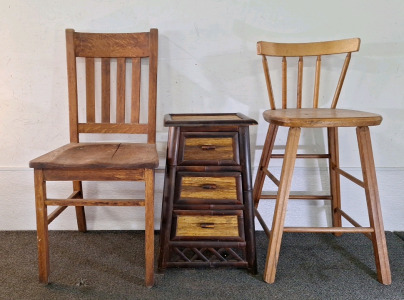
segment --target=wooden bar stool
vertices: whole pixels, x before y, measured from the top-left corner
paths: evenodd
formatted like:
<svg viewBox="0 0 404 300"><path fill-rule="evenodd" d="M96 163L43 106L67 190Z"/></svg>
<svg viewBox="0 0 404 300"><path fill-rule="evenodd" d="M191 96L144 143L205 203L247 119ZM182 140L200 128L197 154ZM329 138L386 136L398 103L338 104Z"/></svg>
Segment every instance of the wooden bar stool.
<svg viewBox="0 0 404 300"><path fill-rule="evenodd" d="M268 249L264 277L264 281L274 283L283 232L306 232L333 233L337 235L344 233L363 233L372 240L378 277L379 281L386 285L391 284L391 276L380 204L374 163L369 130L369 126L379 125L383 119L380 115L352 110L336 109L338 100L351 57L351 53L359 50L360 39L354 38L345 40L311 43L300 43L294 44L263 42L257 42L257 52L262 58L270 105L271 109L264 112L263 117L269 124L268 130L254 186L253 196L256 216L270 239ZM321 159L329 159L330 195L290 195L290 191L295 162L296 158L310 158ZM284 223L288 199L325 200L331 200L332 227L284 227ZM369 217L369 227L362 227L346 213L341 209L340 182L340 174L365 189L366 198ZM341 169L339 164L338 127L356 127L356 131L358 143L363 176L363 180L358 179ZM345 57L341 72L330 108L318 108L319 96L320 76L322 57L331 55ZM301 128L327 128L328 138L328 154L297 154ZM315 64L314 87L312 108L302 108L303 82L303 60L309 56L317 57ZM282 82L282 109L276 109L268 63L267 56L281 58ZM288 108L287 101L287 80L288 62L294 58L297 62L297 104L292 108ZM257 210L260 199L276 199L271 231L267 226ZM279 127L287 127L289 131L284 154L273 154L275 139ZM267 169L271 158L283 158L283 163L279 180ZM265 195L262 191L266 176L270 178L278 187L277 195ZM342 227L342 216L354 227Z"/></svg>

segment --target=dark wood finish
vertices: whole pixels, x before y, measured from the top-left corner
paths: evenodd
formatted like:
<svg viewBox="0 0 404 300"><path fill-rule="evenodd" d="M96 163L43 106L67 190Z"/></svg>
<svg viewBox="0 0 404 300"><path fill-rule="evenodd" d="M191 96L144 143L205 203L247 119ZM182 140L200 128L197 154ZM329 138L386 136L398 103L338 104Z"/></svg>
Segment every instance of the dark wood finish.
<svg viewBox="0 0 404 300"><path fill-rule="evenodd" d="M254 186L253 194L255 207L257 210L260 199L276 199L275 211L270 230L256 209L257 218L270 238L264 275L264 280L269 283L274 283L283 232L304 232L333 233L338 236L344 233L363 233L372 240L378 277L379 281L386 285L391 284L391 276L384 231L369 131L369 126L375 126L380 124L383 118L379 115L360 111L337 109L336 108L351 57L351 53L359 50L360 40L356 39L315 43L293 44L262 42L257 43L258 54L262 55L262 59L271 110L264 111L264 119L269 123L269 127L262 154ZM331 195L302 195L290 194L290 187L296 158L302 158L329 159L330 185ZM321 228L303 227L284 227L285 216L289 199L331 200L332 227ZM367 202L370 223L370 227L362 227L346 213L341 208L340 175L364 188ZM339 165L339 152L338 127L356 127L363 175L363 182L342 170ZM330 108L318 108L320 77L323 56L328 56L333 54L346 54L340 75ZM301 128L326 128L328 136L328 154L297 154L299 140ZM306 56L317 56L315 71L313 103L312 108L302 108L303 61ZM280 57L282 69L282 109L276 109L272 83L266 56ZM287 85L287 75L288 67L287 62L289 57L298 57L296 108L288 108ZM272 154L277 133L280 126L289 128L288 138L284 155ZM279 180L267 169L271 158L283 158L281 176ZM266 177L270 178L278 187L277 195L266 195L262 191ZM343 217L355 227L342 227L342 217Z"/></svg>
<svg viewBox="0 0 404 300"><path fill-rule="evenodd" d="M237 114L174 114L165 116L165 126L169 126L169 135L167 147L167 158L160 235L160 251L158 264L160 272L169 267L210 267L227 266L248 268L249 272L256 273L255 235L250 162L249 135L249 126L257 122L237 112Z"/></svg>
<svg viewBox="0 0 404 300"><path fill-rule="evenodd" d="M195 126L199 127L203 125L214 125L218 126L223 125L235 125L237 126L241 124L249 125L258 124L255 120L248 117L240 113L213 113L209 114L166 114L164 120L164 124L171 127L180 126Z"/></svg>
<svg viewBox="0 0 404 300"><path fill-rule="evenodd" d="M87 231L84 206L145 206L145 284L149 287L154 284L154 171L159 162L155 144L156 128L157 69L158 37L157 28L143 33L113 34L79 33L67 28L66 35L70 123L70 143L30 161L30 167L34 168L38 245L39 281L48 284L50 271L49 256L48 225L69 206L75 207L79 232ZM145 199L83 199L82 181L143 181L145 185ZM79 143L79 133L116 133L147 134L147 143ZM140 107L140 67L142 58L148 58L149 68L147 117L147 122L139 123ZM46 181L73 181L73 193L65 199L49 199L46 194ZM84 57L86 88L85 99L79 99L77 88L77 74L76 61ZM95 85L96 79L95 64L100 61L94 58L101 58L101 114L97 119L96 112ZM117 63L116 73L116 117L111 119L111 73L114 71L110 63L116 59ZM128 80L132 85L131 109L125 110L126 86L127 76L132 76ZM85 119L80 121L78 111L82 102L86 107ZM126 61L131 61L133 66L131 74L127 74ZM56 210L48 215L47 206L57 206Z"/></svg>

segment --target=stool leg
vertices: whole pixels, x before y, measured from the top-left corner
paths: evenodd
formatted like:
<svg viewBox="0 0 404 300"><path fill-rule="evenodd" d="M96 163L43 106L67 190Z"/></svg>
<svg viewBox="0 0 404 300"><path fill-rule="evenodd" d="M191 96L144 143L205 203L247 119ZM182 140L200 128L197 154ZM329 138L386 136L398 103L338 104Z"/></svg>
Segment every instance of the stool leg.
<svg viewBox="0 0 404 300"><path fill-rule="evenodd" d="M268 130L263 149L256 178L254 183L253 194L254 207L257 208L258 206L262 191L266 175L265 176L264 170L268 168L270 158L273 148L276 137L278 126L274 125L275 124L270 124Z"/></svg>
<svg viewBox="0 0 404 300"><path fill-rule="evenodd" d="M331 207L332 223L333 227L341 227L342 225L341 215L339 211L341 208L340 182L340 176L334 169L339 167L339 154L338 131L338 127L331 127L327 128L328 134L328 145L330 157L329 161L330 185L331 197L332 195ZM343 233L333 233L337 236L339 236Z"/></svg>
<svg viewBox="0 0 404 300"><path fill-rule="evenodd" d="M363 178L370 222L370 226L374 229L374 233L372 233L372 240L378 276L378 280L383 284L387 285L391 284L391 275L388 254L382 217L379 195L374 162L369 129L368 127L359 127L356 129L357 133L358 143L362 168Z"/></svg>
<svg viewBox="0 0 404 300"><path fill-rule="evenodd" d="M46 191L46 183L43 175L43 171L35 169L34 172L35 194L36 212L37 234L38 257L39 277L39 281L47 284L50 271L49 252L48 225L47 206L45 205Z"/></svg>
<svg viewBox="0 0 404 300"><path fill-rule="evenodd" d="M148 169L145 172L145 283L147 287L152 287L154 283L154 170Z"/></svg>
<svg viewBox="0 0 404 300"><path fill-rule="evenodd" d="M284 160L283 162L279 187L276 202L273 219L270 239L268 249L265 269L264 274L264 281L268 283L272 283L274 282L281 243L283 232L284 223L286 211L294 168L298 146L301 128L290 128L286 145Z"/></svg>

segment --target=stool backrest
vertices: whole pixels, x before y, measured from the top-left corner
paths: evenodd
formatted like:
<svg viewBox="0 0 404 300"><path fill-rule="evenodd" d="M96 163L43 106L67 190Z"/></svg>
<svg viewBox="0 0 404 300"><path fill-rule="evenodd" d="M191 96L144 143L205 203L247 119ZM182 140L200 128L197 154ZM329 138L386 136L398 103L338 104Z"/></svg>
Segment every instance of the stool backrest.
<svg viewBox="0 0 404 300"><path fill-rule="evenodd" d="M271 109L276 109L274 96L267 58L267 56L282 57L282 109L286 109L288 106L287 104L288 58L293 57L298 58L297 69L297 97L296 108L302 108L303 74L303 68L304 58L311 56L317 57L315 71L313 101L313 108L318 108L322 57L326 55L346 54L332 102L331 108L336 108L337 103L350 61L352 52L358 51L360 46L360 38L348 39L333 41L306 43L277 43L261 41L257 43L257 54L262 56L262 61L264 70L268 93Z"/></svg>

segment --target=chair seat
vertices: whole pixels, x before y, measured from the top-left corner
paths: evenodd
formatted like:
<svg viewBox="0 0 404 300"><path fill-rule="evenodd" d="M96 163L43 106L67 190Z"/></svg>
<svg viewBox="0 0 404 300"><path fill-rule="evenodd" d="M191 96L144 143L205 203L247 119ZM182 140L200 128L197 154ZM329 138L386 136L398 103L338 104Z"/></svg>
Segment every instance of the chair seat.
<svg viewBox="0 0 404 300"><path fill-rule="evenodd" d="M79 168L90 169L106 168L109 169L133 169L144 168L153 169L157 167L159 163L157 151L154 144L130 143L70 143L37 158L31 161L29 165L31 168L42 169L75 169Z"/></svg>
<svg viewBox="0 0 404 300"><path fill-rule="evenodd" d="M276 125L290 127L347 127L370 126L379 125L382 120L382 116L375 114L366 112L342 109L320 108L304 108L300 109L286 109L266 110L263 114L265 120Z"/></svg>

